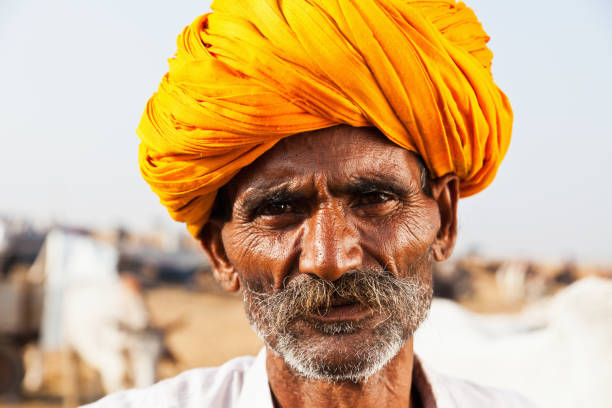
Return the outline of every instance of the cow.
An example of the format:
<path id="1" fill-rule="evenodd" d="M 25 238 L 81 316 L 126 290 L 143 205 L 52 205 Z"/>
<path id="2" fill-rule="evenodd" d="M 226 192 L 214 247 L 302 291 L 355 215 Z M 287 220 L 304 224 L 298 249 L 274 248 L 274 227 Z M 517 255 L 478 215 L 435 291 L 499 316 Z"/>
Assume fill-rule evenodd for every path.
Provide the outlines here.
<path id="1" fill-rule="evenodd" d="M 80 358 L 99 372 L 105 394 L 128 388 L 127 377 L 130 372 L 134 386 L 140 387 L 150 385 L 155 381 L 156 364 L 163 351 L 163 331 L 150 328 L 148 313 L 141 293 L 133 278 L 128 275 L 124 275 L 117 283 L 71 288 L 66 297 L 64 307 L 64 333 L 66 346 L 75 351 Z"/>

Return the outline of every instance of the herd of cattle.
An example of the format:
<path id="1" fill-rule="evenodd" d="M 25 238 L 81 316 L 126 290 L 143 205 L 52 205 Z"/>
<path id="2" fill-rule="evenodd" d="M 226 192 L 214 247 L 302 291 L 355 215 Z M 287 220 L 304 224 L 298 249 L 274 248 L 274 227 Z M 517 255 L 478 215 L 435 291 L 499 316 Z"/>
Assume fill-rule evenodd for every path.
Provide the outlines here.
<path id="1" fill-rule="evenodd" d="M 548 269 L 521 261 L 491 262 L 472 256 L 438 266 L 434 272 L 436 296 L 428 319 L 415 335 L 415 350 L 424 363 L 444 372 L 477 382 L 519 391 L 543 407 L 568 407 L 573 406 L 612 407 L 612 279 L 604 270 L 599 277 L 589 277 L 572 263 Z M 45 347 L 58 347 L 64 350 L 68 363 L 67 373 L 74 372 L 76 357 L 98 371 L 104 392 L 108 393 L 130 386 L 144 386 L 156 381 L 156 367 L 160 359 L 172 356 L 164 343 L 165 329 L 152 327 L 145 303 L 143 287 L 134 274 L 118 274 L 119 256 L 115 249 L 88 236 L 62 231 L 47 235 L 44 247 L 57 249 L 61 254 L 41 259 L 40 255 L 27 275 L 43 286 L 42 295 L 48 298 L 40 302 L 46 309 L 42 312 L 38 340 L 37 352 L 30 356 L 22 385 L 32 393 L 40 388 L 43 380 Z M 487 314 L 475 313 L 462 306 L 482 293 L 485 279 L 495 291 L 495 299 L 505 304 L 521 305 L 521 312 L 509 314 Z M 79 387 L 64 388 L 64 397 L 69 401 L 78 401 Z M 106 279 L 91 279 L 91 275 L 81 273 L 88 266 Z M 7 342 L 0 317 L 0 345 Z M 10 281 L 6 276 L 0 283 Z"/>

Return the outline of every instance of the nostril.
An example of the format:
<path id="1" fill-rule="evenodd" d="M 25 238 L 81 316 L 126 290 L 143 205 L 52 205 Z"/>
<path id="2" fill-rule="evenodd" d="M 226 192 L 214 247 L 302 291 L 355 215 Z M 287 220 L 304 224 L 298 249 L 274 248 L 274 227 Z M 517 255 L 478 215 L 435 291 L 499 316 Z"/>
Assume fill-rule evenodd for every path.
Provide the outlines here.
<path id="1" fill-rule="evenodd" d="M 352 246 L 346 250 L 346 256 L 348 260 L 348 262 L 352 264 L 357 263 L 360 267 L 362 260 L 363 256 L 363 252 L 359 245 L 354 245 Z"/>

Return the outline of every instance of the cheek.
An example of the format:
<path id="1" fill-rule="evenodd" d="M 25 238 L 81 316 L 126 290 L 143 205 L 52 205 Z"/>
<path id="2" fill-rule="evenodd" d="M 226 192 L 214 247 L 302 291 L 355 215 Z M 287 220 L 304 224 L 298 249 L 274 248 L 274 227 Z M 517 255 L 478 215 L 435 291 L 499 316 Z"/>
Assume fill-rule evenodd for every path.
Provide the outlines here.
<path id="1" fill-rule="evenodd" d="M 439 213 L 436 204 L 426 199 L 418 203 L 414 204 L 402 211 L 401 215 L 392 221 L 384 223 L 380 229 L 378 246 L 381 252 L 380 256 L 387 265 L 394 265 L 397 271 L 403 269 L 403 265 L 408 265 L 422 259 L 423 255 L 429 250 L 436 237 L 440 227 Z"/>
<path id="2" fill-rule="evenodd" d="M 255 280 L 276 286 L 278 282 L 282 282 L 284 272 L 284 268 L 291 253 L 290 249 L 292 240 L 287 234 L 273 233 L 258 231 L 253 227 L 235 226 L 229 225 L 222 233 L 227 256 L 229 260 L 242 278 L 249 280 Z"/>

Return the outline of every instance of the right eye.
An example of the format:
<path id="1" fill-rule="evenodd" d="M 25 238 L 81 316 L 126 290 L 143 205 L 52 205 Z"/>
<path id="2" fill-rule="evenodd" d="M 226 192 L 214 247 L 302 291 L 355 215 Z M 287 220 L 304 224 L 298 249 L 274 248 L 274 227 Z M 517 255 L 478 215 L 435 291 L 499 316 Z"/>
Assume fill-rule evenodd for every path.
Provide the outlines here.
<path id="1" fill-rule="evenodd" d="M 273 216 L 293 213 L 296 210 L 292 204 L 281 202 L 276 203 L 269 203 L 264 206 L 258 211 L 259 215 L 267 216 Z"/>
<path id="2" fill-rule="evenodd" d="M 260 227 L 271 229 L 283 229 L 298 224 L 303 219 L 304 209 L 298 203 L 292 202 L 278 201 L 280 202 L 270 202 L 259 207 L 253 220 L 257 222 Z"/>

